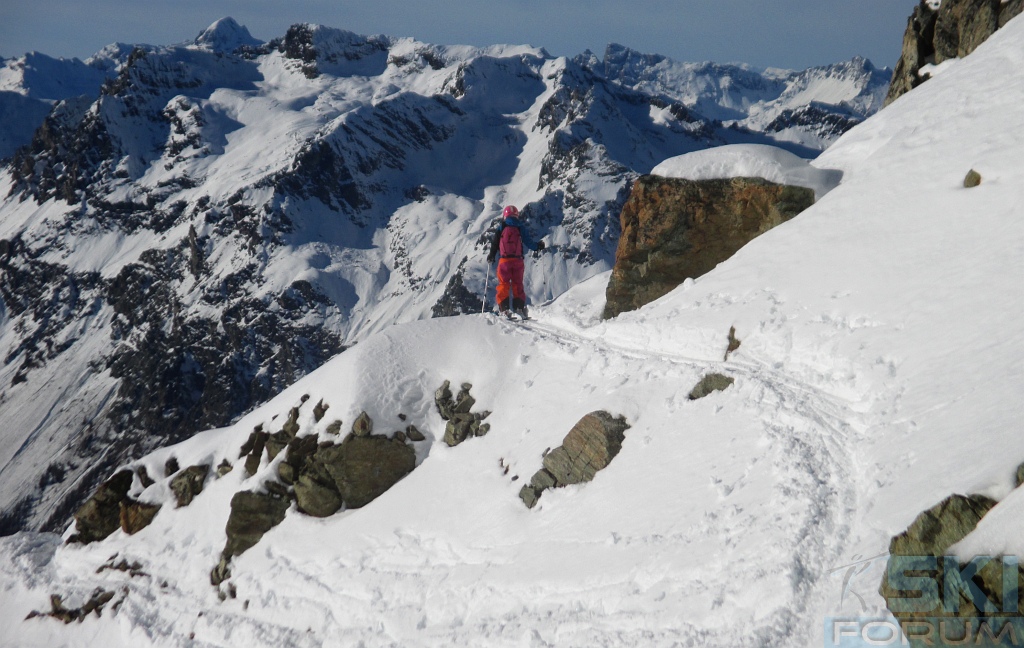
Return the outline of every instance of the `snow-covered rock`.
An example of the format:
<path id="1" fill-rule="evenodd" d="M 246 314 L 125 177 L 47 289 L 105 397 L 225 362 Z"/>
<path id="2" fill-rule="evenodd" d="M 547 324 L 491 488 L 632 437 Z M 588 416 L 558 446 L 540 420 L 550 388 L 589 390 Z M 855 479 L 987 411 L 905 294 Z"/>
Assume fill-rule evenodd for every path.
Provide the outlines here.
<path id="1" fill-rule="evenodd" d="M 814 190 L 816 201 L 840 184 L 842 171 L 816 168 L 808 161 L 780 148 L 764 145 L 747 144 L 723 146 L 691 153 L 664 161 L 651 170 L 651 174 L 671 178 L 694 180 L 724 179 L 744 177 L 759 178 L 779 184 L 803 187 Z"/>

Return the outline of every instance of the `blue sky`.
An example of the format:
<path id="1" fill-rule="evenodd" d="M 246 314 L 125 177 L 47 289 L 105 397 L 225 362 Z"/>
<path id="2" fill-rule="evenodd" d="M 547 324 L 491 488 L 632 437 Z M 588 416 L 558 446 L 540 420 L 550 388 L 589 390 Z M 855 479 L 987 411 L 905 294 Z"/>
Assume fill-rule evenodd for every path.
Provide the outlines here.
<path id="1" fill-rule="evenodd" d="M 915 0 L 451 0 L 444 2 L 396 0 L 139 0 L 0 0 L 0 56 L 11 57 L 33 50 L 56 56 L 85 58 L 111 42 L 170 44 L 189 40 L 217 19 L 229 15 L 248 27 L 255 37 L 266 40 L 283 35 L 291 23 L 313 22 L 366 34 L 408 35 L 429 43 L 483 45 L 499 43 L 524 43 L 544 47 L 554 55 L 574 55 L 588 48 L 601 54 L 608 42 L 617 42 L 644 52 L 662 54 L 684 61 L 744 62 L 763 67 L 803 68 L 864 55 L 880 67 L 894 65 L 900 52 L 902 34 Z"/>

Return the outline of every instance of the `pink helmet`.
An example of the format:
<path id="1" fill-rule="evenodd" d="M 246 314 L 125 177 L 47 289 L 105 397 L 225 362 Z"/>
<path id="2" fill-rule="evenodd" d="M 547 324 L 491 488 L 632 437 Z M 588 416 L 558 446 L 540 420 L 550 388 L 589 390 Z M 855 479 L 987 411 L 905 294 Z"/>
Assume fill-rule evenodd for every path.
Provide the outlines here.
<path id="1" fill-rule="evenodd" d="M 505 207 L 502 214 L 502 218 L 518 217 L 519 213 L 517 208 L 513 204 Z"/>

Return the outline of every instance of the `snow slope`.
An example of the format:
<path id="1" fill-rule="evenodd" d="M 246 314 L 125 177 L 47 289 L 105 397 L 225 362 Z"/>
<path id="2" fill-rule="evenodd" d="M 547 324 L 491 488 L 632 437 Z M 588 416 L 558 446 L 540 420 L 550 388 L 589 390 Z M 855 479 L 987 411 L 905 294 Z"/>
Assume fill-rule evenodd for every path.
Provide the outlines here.
<path id="1" fill-rule="evenodd" d="M 331 404 L 325 423 L 366 409 L 385 430 L 401 411 L 428 433 L 417 470 L 368 507 L 316 521 L 290 510 L 286 520 L 232 566 L 237 597 L 220 601 L 207 576 L 223 544 L 228 503 L 235 490 L 258 488 L 274 465 L 245 481 L 238 469 L 212 482 L 189 508 L 161 510 L 153 525 L 132 538 L 119 533 L 90 547 L 60 546 L 55 535 L 23 533 L 0 541 L 0 597 L 4 645 L 31 646 L 350 646 L 821 646 L 823 618 L 833 614 L 878 614 L 877 586 L 889 539 L 923 510 L 953 492 L 985 492 L 1015 506 L 1021 493 L 1009 495 L 1014 467 L 1024 458 L 1022 385 L 1024 296 L 1021 292 L 1024 114 L 1024 21 L 1016 19 L 965 59 L 844 136 L 814 166 L 843 171 L 843 183 L 799 217 L 761 236 L 711 273 L 638 311 L 598 322 L 606 276 L 594 277 L 536 312 L 537 322 L 520 326 L 480 315 L 404 324 L 372 335 L 228 429 L 214 430 L 139 460 L 152 473 L 172 454 L 184 464 L 235 457 L 252 426 L 286 414 L 306 394 Z M 527 511 L 515 494 L 579 416 L 598 408 L 625 415 L 631 425 L 620 455 L 590 484 L 545 493 L 536 509 Z M 471 382 L 480 408 L 493 410 L 491 433 L 452 449 L 440 442 L 441 422 L 431 405 L 432 390 L 445 379 Z M 98 585 L 117 592 L 120 608 L 69 627 L 47 618 L 22 620 L 59 591 L 77 605 Z M 709 369 L 734 376 L 733 387 L 698 401 L 687 401 L 688 390 Z M 115 556 L 140 563 L 144 576 L 96 569 Z M 984 177 L 980 188 L 964 189 L 960 181 L 971 167 Z M 730 325 L 743 345 L 723 361 Z M 138 495 L 167 503 L 165 482 Z"/>

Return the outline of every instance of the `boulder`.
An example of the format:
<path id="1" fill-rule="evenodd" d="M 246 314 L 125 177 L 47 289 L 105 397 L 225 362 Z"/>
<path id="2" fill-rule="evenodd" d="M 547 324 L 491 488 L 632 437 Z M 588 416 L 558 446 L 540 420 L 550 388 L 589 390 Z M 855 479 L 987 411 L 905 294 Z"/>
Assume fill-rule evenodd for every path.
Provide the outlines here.
<path id="1" fill-rule="evenodd" d="M 966 174 L 963 183 L 964 188 L 972 188 L 976 187 L 980 185 L 982 181 L 982 177 L 978 172 L 972 169 Z"/>
<path id="2" fill-rule="evenodd" d="M 134 477 L 132 470 L 122 470 L 100 485 L 96 491 L 74 515 L 77 532 L 67 541 L 86 544 L 104 539 L 120 527 L 121 503 L 126 499 Z"/>
<path id="3" fill-rule="evenodd" d="M 410 446 L 383 436 L 357 437 L 351 436 L 344 443 L 317 452 L 318 458 L 331 476 L 345 506 L 349 508 L 360 508 L 375 499 L 412 471 L 416 464 L 415 450 Z"/>
<path id="4" fill-rule="evenodd" d="M 329 406 L 321 399 L 314 407 L 313 413 L 314 415 L 314 422 L 319 423 L 323 418 Z"/>
<path id="5" fill-rule="evenodd" d="M 247 475 L 252 476 L 258 471 L 266 444 L 270 437 L 270 435 L 262 430 L 262 426 L 257 426 L 247 442 L 242 447 L 242 456 L 246 457 L 244 465 Z"/>
<path id="6" fill-rule="evenodd" d="M 939 8 L 935 25 L 934 40 L 934 63 L 940 63 L 945 60 L 967 56 L 998 29 L 999 23 L 1000 0 L 945 0 Z"/>
<path id="7" fill-rule="evenodd" d="M 406 427 L 405 433 L 409 440 L 416 442 L 425 441 L 425 436 L 419 430 L 415 425 L 411 424 Z"/>
<path id="8" fill-rule="evenodd" d="M 481 423 L 490 415 L 489 411 L 474 413 L 470 411 L 477 401 L 469 394 L 472 387 L 471 383 L 463 383 L 457 396 L 453 399 L 449 381 L 446 380 L 435 393 L 435 403 L 441 418 L 447 421 L 444 437 L 445 442 L 450 446 L 456 446 L 472 436 L 485 436 L 491 427 L 487 424 Z M 416 431 L 417 438 L 410 433 L 410 437 L 414 440 L 423 440 L 423 435 L 411 425 L 407 430 L 411 429 Z"/>
<path id="9" fill-rule="evenodd" d="M 1015 479 L 1015 487 L 1020 487 L 1024 482 L 1024 463 L 1022 463 L 1016 468 Z"/>
<path id="10" fill-rule="evenodd" d="M 619 240 L 614 268 L 607 288 L 604 318 L 611 318 L 623 312 L 636 309 L 670 292 L 686 279 L 699 277 L 730 257 L 753 238 L 794 217 L 815 202 L 812 189 L 777 184 L 756 178 L 737 178 L 717 180 L 687 180 L 647 175 L 639 178 L 635 183 L 620 215 L 622 233 Z"/>
<path id="11" fill-rule="evenodd" d="M 931 565 L 918 559 L 944 556 L 948 549 L 972 532 L 985 514 L 996 504 L 995 500 L 982 495 L 967 496 L 955 494 L 917 516 L 907 530 L 892 538 L 889 547 L 890 558 L 879 591 L 899 621 L 942 616 L 942 587 L 937 587 L 933 593 L 922 590 L 922 596 L 933 598 L 917 602 L 928 611 L 908 612 L 898 608 L 890 601 L 904 598 L 908 594 L 890 586 L 888 574 L 909 572 L 913 575 L 923 575 L 927 573 L 939 583 L 943 582 L 943 567 L 941 559 Z M 966 612 L 970 606 L 963 606 Z"/>
<path id="12" fill-rule="evenodd" d="M 248 491 L 235 493 L 231 501 L 231 510 L 226 527 L 227 540 L 223 553 L 224 558 L 228 558 L 239 555 L 259 542 L 265 533 L 283 521 L 291 502 L 285 497 L 271 493 L 259 493 Z"/>
<path id="13" fill-rule="evenodd" d="M 192 466 L 182 471 L 172 479 L 170 485 L 176 499 L 178 508 L 188 506 L 198 494 L 202 492 L 206 479 L 210 472 L 211 466 L 207 464 Z"/>
<path id="14" fill-rule="evenodd" d="M 298 507 L 301 512 L 316 517 L 327 517 L 339 511 L 343 504 L 340 494 L 332 479 L 322 483 L 310 474 L 301 474 L 294 485 L 294 490 Z"/>
<path id="15" fill-rule="evenodd" d="M 121 529 L 128 535 L 133 535 L 149 525 L 153 520 L 161 507 L 159 504 L 149 504 L 143 503 L 127 498 L 120 503 L 120 513 L 119 520 Z"/>
<path id="16" fill-rule="evenodd" d="M 901 56 L 894 69 L 892 80 L 885 101 L 885 106 L 923 82 L 919 74 L 920 69 L 934 58 L 934 38 L 937 13 L 922 1 L 915 8 L 909 19 L 904 36 Z"/>
<path id="17" fill-rule="evenodd" d="M 372 434 L 373 426 L 373 422 L 369 415 L 363 410 L 354 422 L 352 428 L 352 434 L 357 437 L 367 437 Z"/>
<path id="18" fill-rule="evenodd" d="M 533 475 L 529 484 L 520 491 L 520 496 L 529 508 L 533 508 L 544 489 L 592 481 L 597 472 L 605 468 L 620 451 L 628 425 L 623 417 L 615 417 L 604 411 L 595 411 L 581 418 L 565 437 L 562 445 L 546 454 L 543 460 L 543 468 Z"/>
<path id="19" fill-rule="evenodd" d="M 734 383 L 734 378 L 717 373 L 712 373 L 703 377 L 699 383 L 692 389 L 689 395 L 689 400 L 696 400 L 704 397 L 715 391 L 722 391 L 726 389 Z"/>

